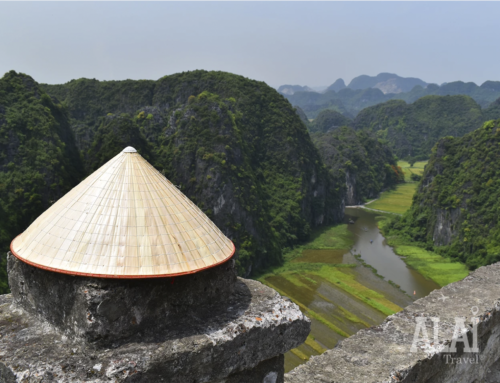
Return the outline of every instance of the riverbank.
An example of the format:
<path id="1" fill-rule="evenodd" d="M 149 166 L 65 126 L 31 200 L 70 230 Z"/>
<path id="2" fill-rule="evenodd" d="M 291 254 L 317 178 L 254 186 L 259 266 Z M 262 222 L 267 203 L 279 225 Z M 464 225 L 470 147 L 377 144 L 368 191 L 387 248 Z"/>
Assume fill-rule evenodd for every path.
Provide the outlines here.
<path id="1" fill-rule="evenodd" d="M 285 367 L 287 371 L 306 361 L 313 355 L 319 355 L 327 349 L 333 348 L 338 342 L 362 329 L 382 323 L 385 317 L 399 311 L 413 300 L 387 281 L 377 277 L 370 268 L 366 267 L 351 254 L 350 250 L 359 244 L 359 239 L 352 229 L 358 225 L 342 224 L 314 231 L 311 241 L 284 254 L 285 261 L 283 266 L 270 269 L 258 276 L 258 280 L 275 289 L 295 302 L 312 321 L 311 334 L 305 343 L 285 355 Z"/>
<path id="2" fill-rule="evenodd" d="M 446 286 L 447 284 L 461 280 L 469 274 L 469 270 L 465 264 L 453 261 L 434 252 L 424 249 L 421 244 L 412 242 L 399 235 L 395 235 L 390 231 L 391 221 L 390 217 L 379 221 L 379 227 L 386 239 L 388 245 L 392 247 L 397 254 L 403 258 L 407 265 L 414 269 L 427 278 L 431 279 L 441 287 Z"/>
<path id="3" fill-rule="evenodd" d="M 402 257 L 408 266 L 419 272 L 422 275 L 438 284 L 441 287 L 453 282 L 460 280 L 467 276 L 469 272 L 468 268 L 462 263 L 458 262 L 453 262 L 449 259 L 431 251 L 424 249 L 421 244 L 411 242 L 399 235 L 394 235 L 389 232 L 390 221 L 395 218 L 392 216 L 380 216 L 378 225 L 384 236 L 388 245 L 394 248 L 395 253 Z M 405 173 L 405 177 L 406 183 L 400 184 L 393 190 L 381 193 L 380 198 L 360 207 L 366 210 L 373 210 L 382 213 L 389 213 L 401 216 L 411 207 L 413 196 L 418 186 L 417 182 L 411 181 L 411 174 L 422 175 L 427 161 L 416 162 L 412 168 L 407 161 L 398 161 L 398 165 L 402 168 Z"/>

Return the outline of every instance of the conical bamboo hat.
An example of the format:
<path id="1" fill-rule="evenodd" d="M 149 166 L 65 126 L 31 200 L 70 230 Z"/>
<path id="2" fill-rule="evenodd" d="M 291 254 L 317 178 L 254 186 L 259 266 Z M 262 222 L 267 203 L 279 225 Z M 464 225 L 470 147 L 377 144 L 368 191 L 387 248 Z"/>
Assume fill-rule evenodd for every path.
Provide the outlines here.
<path id="1" fill-rule="evenodd" d="M 12 241 L 11 250 L 14 255 L 23 261 L 37 267 L 67 274 L 111 278 L 143 278 L 172 276 L 192 273 L 226 262 L 234 253 L 234 245 L 201 210 L 131 147 L 128 147 L 88 177 L 53 205 L 32 223 L 27 230 Z"/>

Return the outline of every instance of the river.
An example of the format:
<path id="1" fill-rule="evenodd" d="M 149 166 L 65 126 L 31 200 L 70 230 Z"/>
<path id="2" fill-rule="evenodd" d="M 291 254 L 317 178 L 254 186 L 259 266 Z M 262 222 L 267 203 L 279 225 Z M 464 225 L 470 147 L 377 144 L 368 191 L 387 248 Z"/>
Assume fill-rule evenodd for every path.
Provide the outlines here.
<path id="1" fill-rule="evenodd" d="M 385 238 L 379 231 L 375 217 L 380 214 L 357 208 L 348 208 L 345 209 L 346 218 L 354 221 L 354 224 L 349 224 L 349 229 L 355 236 L 355 241 L 352 251 L 356 254 L 360 254 L 362 259 L 377 270 L 379 274 L 401 286 L 401 288 L 408 294 L 420 298 L 426 296 L 432 291 L 440 288 L 438 284 L 424 277 L 416 271 L 408 267 L 401 257 L 394 253 L 391 247 L 387 245 Z"/>
<path id="2" fill-rule="evenodd" d="M 339 250 L 320 250 L 314 249 L 304 250 L 301 256 L 289 261 L 290 271 L 271 275 L 265 278 L 265 283 L 292 299 L 311 319 L 311 332 L 307 341 L 297 348 L 285 354 L 285 370 L 288 371 L 306 361 L 312 355 L 318 355 L 326 349 L 333 348 L 339 341 L 363 328 L 379 324 L 392 312 L 397 312 L 416 299 L 427 295 L 439 286 L 408 267 L 402 259 L 387 245 L 384 237 L 380 234 L 376 219 L 379 213 L 356 208 L 346 208 L 345 222 L 355 222 L 347 226 L 354 238 L 354 244 L 351 249 Z M 359 262 L 352 254 L 360 254 L 363 261 L 376 269 L 383 278 L 377 277 L 373 271 Z M 389 279 L 401 287 L 397 288 L 388 283 Z"/>

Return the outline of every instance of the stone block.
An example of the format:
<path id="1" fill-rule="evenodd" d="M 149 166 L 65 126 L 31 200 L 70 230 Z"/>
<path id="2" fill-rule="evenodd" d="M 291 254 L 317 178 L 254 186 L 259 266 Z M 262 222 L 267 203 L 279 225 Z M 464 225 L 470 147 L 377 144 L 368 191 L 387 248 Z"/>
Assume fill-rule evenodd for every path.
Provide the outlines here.
<path id="1" fill-rule="evenodd" d="M 233 259 L 220 265 L 194 274 L 170 278 L 126 279 L 108 279 L 66 275 L 36 268 L 21 261 L 9 253 L 7 256 L 9 283 L 15 304 L 30 314 L 48 322 L 70 336 L 78 336 L 90 342 L 96 342 L 102 345 L 110 345 L 140 334 L 151 332 L 157 335 L 184 316 L 195 315 L 220 302 L 226 301 L 232 295 L 236 281 L 236 273 Z"/>

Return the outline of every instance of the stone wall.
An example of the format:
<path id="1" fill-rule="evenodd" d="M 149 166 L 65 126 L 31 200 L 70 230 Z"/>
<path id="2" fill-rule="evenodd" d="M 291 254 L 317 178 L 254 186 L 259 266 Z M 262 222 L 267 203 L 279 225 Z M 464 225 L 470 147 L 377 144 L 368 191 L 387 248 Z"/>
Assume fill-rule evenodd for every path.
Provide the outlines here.
<path id="1" fill-rule="evenodd" d="M 352 383 L 392 382 L 417 383 L 500 383 L 500 262 L 477 270 L 461 281 L 449 285 L 417 301 L 400 312 L 388 317 L 381 325 L 362 330 L 353 336 L 344 340 L 335 348 L 319 356 L 312 357 L 307 363 L 296 368 L 285 376 L 285 382 L 290 383 L 319 382 Z M 478 352 L 465 352 L 464 341 L 460 341 L 461 335 L 455 330 L 462 319 L 470 348 L 474 346 L 474 333 L 477 333 L 477 344 Z M 436 323 L 438 328 L 437 339 L 433 338 Z M 428 335 L 428 342 L 424 338 L 423 327 Z M 415 335 L 419 322 L 422 328 Z M 456 351 L 451 350 L 455 343 Z"/>

